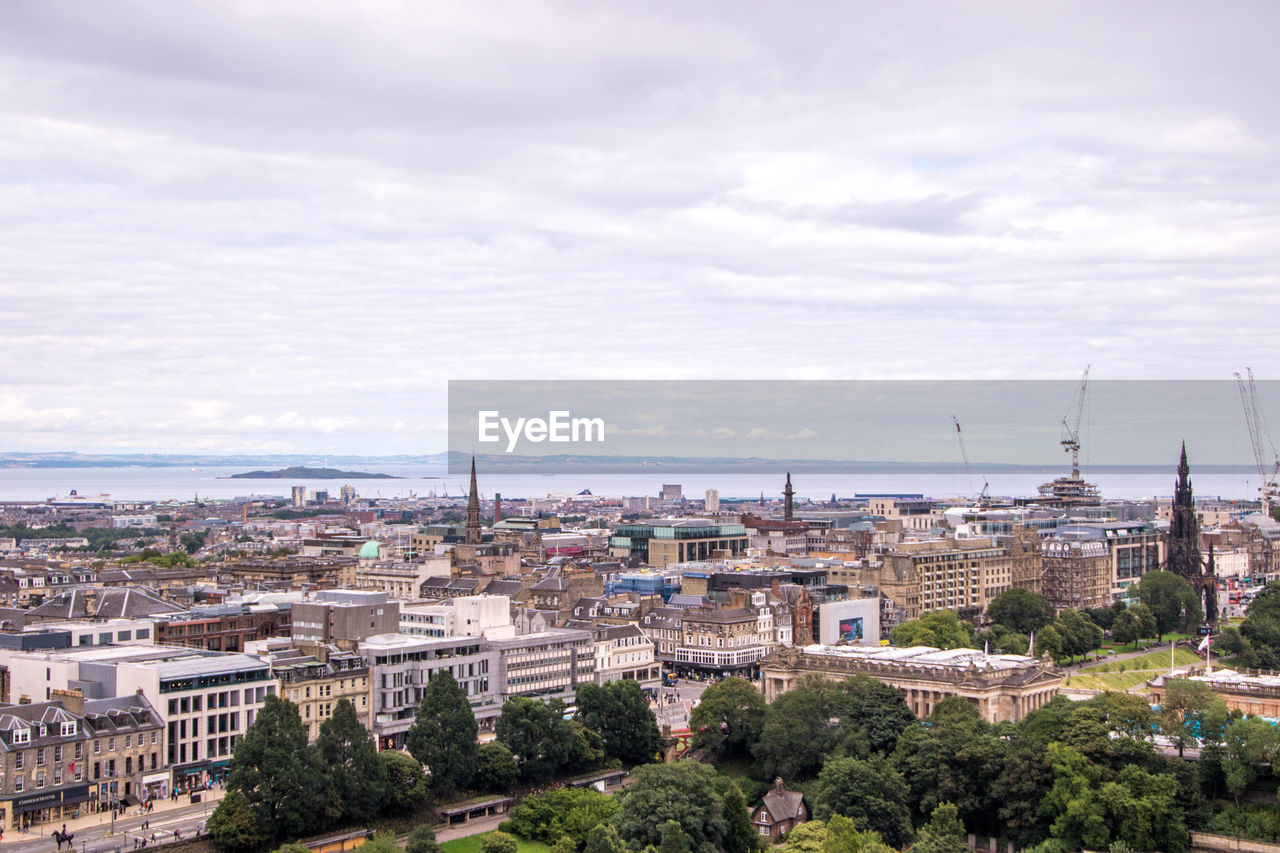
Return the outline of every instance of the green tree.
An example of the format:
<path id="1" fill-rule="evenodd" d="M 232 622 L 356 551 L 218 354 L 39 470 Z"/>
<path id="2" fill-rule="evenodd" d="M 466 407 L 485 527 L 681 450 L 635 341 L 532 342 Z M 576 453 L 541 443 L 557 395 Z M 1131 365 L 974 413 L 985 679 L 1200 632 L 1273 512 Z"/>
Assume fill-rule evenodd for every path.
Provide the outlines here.
<path id="1" fill-rule="evenodd" d="M 824 700 L 829 717 L 840 721 L 835 752 L 865 758 L 871 753 L 888 754 L 892 752 L 902 731 L 917 721 L 914 713 L 907 707 L 903 691 L 867 675 L 858 675 L 833 683 L 819 677 L 802 679 L 801 685 L 818 693 Z"/>
<path id="2" fill-rule="evenodd" d="M 660 833 L 660 842 L 657 849 L 659 853 L 690 853 L 691 848 L 689 838 L 678 821 L 668 820 L 662 825 Z"/>
<path id="3" fill-rule="evenodd" d="M 1126 610 L 1114 617 L 1111 630 L 1113 640 L 1122 646 L 1134 643 L 1139 639 L 1141 625 L 1139 619 L 1131 612 Z"/>
<path id="4" fill-rule="evenodd" d="M 552 853 L 577 853 L 578 847 L 570 837 L 566 836 L 561 836 L 551 847 Z"/>
<path id="5" fill-rule="evenodd" d="M 653 761 L 659 749 L 660 735 L 655 717 L 638 682 L 624 679 L 602 685 L 586 684 L 579 687 L 576 695 L 579 720 L 602 737 L 606 754 L 630 764 L 640 764 Z"/>
<path id="6" fill-rule="evenodd" d="M 925 819 L 940 802 L 948 801 L 957 805 L 962 820 L 976 831 L 986 831 L 992 834 L 998 829 L 994 819 L 999 808 L 992 798 L 991 790 L 1002 766 L 1005 746 L 970 703 L 961 697 L 950 697 L 938 702 L 929 718 L 927 727 L 915 726 L 905 729 L 892 759 L 908 785 L 907 801 L 919 819 Z"/>
<path id="7" fill-rule="evenodd" d="M 411 756 L 392 750 L 377 753 L 383 766 L 387 787 L 387 796 L 384 801 L 384 809 L 388 814 L 399 815 L 411 813 L 425 805 L 429 798 L 429 789 L 426 776 L 419 761 Z"/>
<path id="8" fill-rule="evenodd" d="M 379 831 L 372 838 L 367 840 L 361 845 L 360 849 L 369 853 L 401 853 L 401 849 L 396 840 L 394 834 L 384 831 Z"/>
<path id="9" fill-rule="evenodd" d="M 316 744 L 324 768 L 330 782 L 331 802 L 329 812 L 336 820 L 352 824 L 380 811 L 388 797 L 386 768 L 379 756 L 372 736 L 360 722 L 350 699 L 340 698 L 333 708 L 332 715 L 321 724 Z"/>
<path id="10" fill-rule="evenodd" d="M 1110 840 L 1110 833 L 1098 795 L 1103 772 L 1077 751 L 1060 743 L 1049 743 L 1048 758 L 1053 769 L 1054 781 L 1040 808 L 1051 821 L 1051 835 L 1072 850 L 1078 850 L 1085 846 L 1095 849 L 1106 847 Z"/>
<path id="11" fill-rule="evenodd" d="M 1139 639 L 1152 637 L 1156 637 L 1158 629 L 1157 621 L 1154 614 L 1149 607 L 1144 604 L 1135 604 L 1129 607 L 1129 611 L 1133 613 L 1139 624 Z"/>
<path id="12" fill-rule="evenodd" d="M 878 833 L 869 830 L 863 831 L 858 829 L 854 821 L 841 815 L 833 815 L 827 823 L 826 830 L 821 843 L 821 853 L 895 853 L 894 849 L 884 843 Z"/>
<path id="13" fill-rule="evenodd" d="M 405 847 L 405 853 L 440 853 L 440 846 L 430 825 L 422 824 L 411 831 L 407 839 Z"/>
<path id="14" fill-rule="evenodd" d="M 1239 630 L 1241 636 L 1253 653 L 1253 665 L 1272 670 L 1280 670 L 1280 581 L 1267 584 L 1258 594 L 1248 608 L 1246 617 Z"/>
<path id="15" fill-rule="evenodd" d="M 488 793 L 499 793 L 507 791 L 514 787 L 518 778 L 518 767 L 513 754 L 504 744 L 494 741 L 479 746 L 477 754 L 477 770 L 473 782 L 476 789 Z"/>
<path id="16" fill-rule="evenodd" d="M 627 848 L 625 843 L 611 823 L 604 823 L 594 828 L 588 833 L 586 843 L 583 849 L 583 853 L 626 853 Z"/>
<path id="17" fill-rule="evenodd" d="M 731 783 L 723 796 L 722 813 L 725 823 L 725 831 L 722 844 L 723 853 L 754 853 L 759 847 L 759 836 L 751 821 L 750 812 L 744 796 L 737 784 Z"/>
<path id="18" fill-rule="evenodd" d="M 478 726 L 465 693 L 447 668 L 441 668 L 432 675 L 424 692 L 414 721 L 406 734 L 406 746 L 410 754 L 428 769 L 430 789 L 445 795 L 468 789 L 476 771 Z"/>
<path id="19" fill-rule="evenodd" d="M 495 730 L 498 739 L 516 756 L 521 776 L 528 779 L 539 780 L 548 778 L 575 758 L 581 748 L 578 734 L 570 722 L 564 719 L 565 705 L 560 699 L 552 699 L 546 702 L 526 697 L 513 697 L 503 705 Z"/>
<path id="20" fill-rule="evenodd" d="M 214 844 L 221 853 L 241 853 L 261 847 L 267 840 L 257 814 L 243 793 L 238 790 L 229 790 L 207 821 L 207 829 Z"/>
<path id="21" fill-rule="evenodd" d="M 1072 610 L 1064 610 L 1053 624 L 1062 639 L 1062 651 L 1072 657 L 1084 655 L 1100 646 L 1103 638 L 1102 630 L 1078 611 Z"/>
<path id="22" fill-rule="evenodd" d="M 825 823 L 820 820 L 812 819 L 793 828 L 787 835 L 785 844 L 781 849 L 789 853 L 824 853 L 824 848 L 827 831 Z"/>
<path id="23" fill-rule="evenodd" d="M 1033 653 L 1037 658 L 1047 654 L 1055 660 L 1061 657 L 1064 653 L 1064 641 L 1058 630 L 1052 625 L 1048 625 L 1035 634 L 1034 641 Z"/>
<path id="24" fill-rule="evenodd" d="M 505 832 L 495 830 L 480 835 L 479 853 L 518 853 L 518 842 L 516 838 Z"/>
<path id="25" fill-rule="evenodd" d="M 1163 733 L 1177 745 L 1180 759 L 1186 746 L 1197 747 L 1201 741 L 1197 733 L 1205 734 L 1204 719 L 1207 713 L 1215 713 L 1220 719 L 1225 720 L 1225 705 L 1208 684 L 1184 678 L 1166 678 L 1164 682 L 1165 691 L 1161 704 L 1160 726 Z"/>
<path id="26" fill-rule="evenodd" d="M 575 788 L 565 787 L 530 795 L 511 811 L 510 818 L 501 825 L 504 830 L 528 839 L 550 844 L 562 837 L 569 837 L 577 847 L 585 846 L 591 831 L 611 820 L 620 807 L 617 799 L 590 788 Z"/>
<path id="27" fill-rule="evenodd" d="M 1014 632 L 1028 635 L 1050 623 L 1054 617 L 1054 609 L 1045 596 L 1032 592 L 1020 587 L 1012 587 L 993 599 L 987 607 L 986 616 L 992 623 L 1003 626 Z"/>
<path id="28" fill-rule="evenodd" d="M 910 810 L 907 805 L 909 790 L 903 777 L 885 757 L 874 755 L 864 760 L 850 757 L 829 759 L 823 767 L 813 793 L 814 817 L 826 822 L 839 815 L 852 819 L 857 829 L 874 831 L 889 845 L 896 848 L 910 841 L 912 834 Z"/>
<path id="29" fill-rule="evenodd" d="M 726 828 L 722 812 L 722 802 L 714 783 L 716 772 L 709 766 L 692 762 L 679 762 L 672 764 L 644 765 L 631 772 L 631 786 L 621 795 L 621 807 L 612 820 L 618 833 L 631 847 L 637 849 L 661 843 L 661 827 L 668 820 L 678 821 L 691 841 L 693 849 L 699 853 L 712 853 L 720 847 Z"/>
<path id="30" fill-rule="evenodd" d="M 1244 637 L 1239 627 L 1235 626 L 1225 626 L 1213 642 L 1213 648 L 1219 655 L 1235 658 L 1236 666 L 1243 668 L 1254 667 L 1258 666 L 1258 659 L 1253 650 L 1251 641 Z"/>
<path id="31" fill-rule="evenodd" d="M 316 828 L 328 802 L 328 786 L 322 763 L 314 747 L 308 746 L 307 731 L 299 716 L 297 706 L 269 693 L 254 722 L 239 740 L 229 765 L 228 790 L 241 792 L 255 812 L 268 841 L 297 836 Z"/>
<path id="32" fill-rule="evenodd" d="M 310 853 L 310 849 L 305 845 L 298 842 L 291 842 L 278 846 L 272 853 Z"/>
<path id="33" fill-rule="evenodd" d="M 1243 796 L 1262 772 L 1271 768 L 1280 745 L 1280 739 L 1274 725 L 1259 717 L 1253 716 L 1232 723 L 1225 728 L 1223 748 L 1223 768 L 1226 786 L 1239 808 Z"/>
<path id="34" fill-rule="evenodd" d="M 705 690 L 697 707 L 693 710 L 690 721 L 694 747 L 707 750 L 717 755 L 732 753 L 746 755 L 758 739 L 764 722 L 765 706 L 763 697 L 759 690 L 747 680 L 732 676 L 712 685 Z"/>
<path id="35" fill-rule="evenodd" d="M 916 853 L 966 853 L 969 849 L 964 825 L 959 819 L 957 810 L 954 804 L 944 802 L 939 804 L 933 809 L 929 822 L 921 827 L 911 848 Z"/>
<path id="36" fill-rule="evenodd" d="M 959 620 L 958 616 L 953 610 L 937 610 L 926 613 L 917 620 L 905 622 L 892 629 L 892 644 L 899 647 L 928 646 L 945 649 L 973 647 L 974 643 L 972 626 Z"/>
<path id="37" fill-rule="evenodd" d="M 1199 594 L 1182 578 L 1167 571 L 1155 571 L 1144 574 L 1137 586 L 1138 595 L 1142 603 L 1149 608 L 1156 621 L 1158 642 L 1162 641 L 1164 634 L 1177 631 L 1188 631 L 1201 623 L 1203 616 Z"/>
<path id="38" fill-rule="evenodd" d="M 1053 782 L 1052 769 L 1045 755 L 1044 744 L 1025 734 L 1025 720 L 1021 730 L 1010 745 L 992 789 L 993 800 L 999 804 L 998 816 L 1009 839 L 1021 850 L 1048 836 L 1049 822 L 1037 811 L 1041 801 Z"/>
<path id="39" fill-rule="evenodd" d="M 753 749 L 764 777 L 781 777 L 790 779 L 811 778 L 821 767 L 829 747 L 830 731 L 827 724 L 830 717 L 821 696 L 800 686 L 783 694 L 767 707 L 765 721 L 759 740 Z"/>

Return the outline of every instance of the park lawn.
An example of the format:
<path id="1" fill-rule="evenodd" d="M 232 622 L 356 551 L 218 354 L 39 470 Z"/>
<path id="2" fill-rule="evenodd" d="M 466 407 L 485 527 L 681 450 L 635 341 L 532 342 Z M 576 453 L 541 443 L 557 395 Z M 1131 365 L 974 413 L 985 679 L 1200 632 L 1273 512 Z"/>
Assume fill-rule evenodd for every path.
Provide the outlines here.
<path id="1" fill-rule="evenodd" d="M 447 841 L 440 845 L 443 853 L 478 853 L 484 832 Z M 515 835 L 518 845 L 518 853 L 547 853 L 551 850 L 550 846 L 541 842 L 527 840 Z"/>
<path id="2" fill-rule="evenodd" d="M 1123 666 L 1125 673 L 1134 670 L 1160 670 L 1169 668 L 1170 653 L 1166 650 L 1154 651 L 1142 656 L 1085 667 L 1085 674 L 1112 673 L 1119 673 Z M 1194 664 L 1202 660 L 1196 652 L 1183 648 L 1176 648 L 1174 655 L 1174 664 L 1179 667 Z"/>
<path id="3" fill-rule="evenodd" d="M 1071 675 L 1065 679 L 1063 686 L 1087 690 L 1124 692 L 1131 688 L 1144 683 L 1158 673 L 1158 669 L 1134 672 L 1111 672 L 1094 675 L 1089 674 Z"/>

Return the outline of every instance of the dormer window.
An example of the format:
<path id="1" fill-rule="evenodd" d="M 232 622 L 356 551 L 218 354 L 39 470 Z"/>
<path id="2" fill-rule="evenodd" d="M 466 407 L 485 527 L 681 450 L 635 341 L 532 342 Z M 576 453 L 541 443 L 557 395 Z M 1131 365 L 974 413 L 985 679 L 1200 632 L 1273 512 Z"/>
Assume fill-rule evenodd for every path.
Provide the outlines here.
<path id="1" fill-rule="evenodd" d="M 13 744 L 26 744 L 30 742 L 30 728 L 18 728 L 13 731 L 12 740 Z"/>
<path id="2" fill-rule="evenodd" d="M 63 737 L 75 736 L 77 729 L 77 725 L 75 721 L 63 721 L 60 726 L 60 735 Z"/>

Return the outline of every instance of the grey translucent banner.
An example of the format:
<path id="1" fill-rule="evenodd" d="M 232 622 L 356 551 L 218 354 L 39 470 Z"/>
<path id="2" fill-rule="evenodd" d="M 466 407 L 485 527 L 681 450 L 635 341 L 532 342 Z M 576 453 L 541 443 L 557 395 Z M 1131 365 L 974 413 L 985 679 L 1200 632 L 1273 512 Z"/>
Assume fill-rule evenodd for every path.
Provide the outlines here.
<path id="1" fill-rule="evenodd" d="M 1080 462 L 1095 467 L 1172 466 L 1184 440 L 1202 470 L 1257 470 L 1240 387 L 1235 381 L 1089 381 L 1082 397 L 1081 381 L 795 381 L 791 380 L 671 381 L 450 381 L 449 386 L 449 472 L 465 474 L 471 455 L 505 471 L 549 474 L 585 472 L 652 472 L 658 466 L 684 471 L 754 472 L 786 465 L 792 470 L 860 470 L 953 464 L 961 452 L 986 471 L 1069 466 L 1072 435 L 1078 441 Z M 1280 395 L 1280 382 L 1259 381 L 1249 402 L 1260 415 L 1256 428 L 1265 457 L 1275 459 L 1265 419 Z"/>

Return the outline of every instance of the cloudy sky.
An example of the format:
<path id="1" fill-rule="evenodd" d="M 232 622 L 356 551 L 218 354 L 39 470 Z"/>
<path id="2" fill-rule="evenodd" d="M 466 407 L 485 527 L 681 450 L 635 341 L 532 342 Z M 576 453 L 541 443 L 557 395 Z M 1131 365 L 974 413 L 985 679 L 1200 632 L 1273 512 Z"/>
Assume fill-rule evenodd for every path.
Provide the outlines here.
<path id="1" fill-rule="evenodd" d="M 1275 3 L 1123 2 L 627 3 L 521 2 L 8 2 L 0 19 L 0 450 L 416 453 L 444 449 L 446 380 L 509 378 L 1074 378 L 1091 362 L 1094 378 L 1226 378 L 1245 365 L 1275 379 L 1280 211 Z"/>

